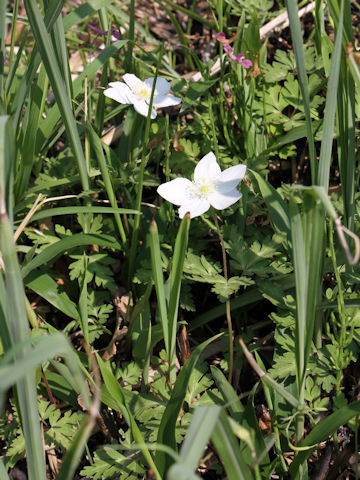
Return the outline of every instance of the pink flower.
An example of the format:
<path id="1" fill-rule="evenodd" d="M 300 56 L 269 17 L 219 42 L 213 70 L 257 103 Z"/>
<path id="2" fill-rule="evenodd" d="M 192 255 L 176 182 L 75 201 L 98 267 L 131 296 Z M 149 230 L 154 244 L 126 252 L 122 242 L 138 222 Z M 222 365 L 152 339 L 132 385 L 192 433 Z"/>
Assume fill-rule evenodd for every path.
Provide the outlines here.
<path id="1" fill-rule="evenodd" d="M 245 69 L 249 68 L 253 65 L 251 60 L 247 59 L 245 59 L 245 54 L 244 56 L 243 52 L 240 52 L 236 57 L 235 61 L 238 63 L 240 63 Z"/>
<path id="2" fill-rule="evenodd" d="M 214 38 L 219 41 L 221 42 L 221 40 L 226 40 L 226 36 L 225 36 L 224 32 L 220 32 L 216 34 L 215 34 Z"/>
<path id="3" fill-rule="evenodd" d="M 229 43 L 230 41 L 226 39 L 226 35 L 222 32 L 218 32 L 214 37 L 218 41 L 223 44 L 224 51 L 226 52 L 230 59 L 240 64 L 245 68 L 249 68 L 253 65 L 251 60 L 245 58 L 245 55 L 241 51 L 236 57 L 233 52 L 233 48 Z"/>

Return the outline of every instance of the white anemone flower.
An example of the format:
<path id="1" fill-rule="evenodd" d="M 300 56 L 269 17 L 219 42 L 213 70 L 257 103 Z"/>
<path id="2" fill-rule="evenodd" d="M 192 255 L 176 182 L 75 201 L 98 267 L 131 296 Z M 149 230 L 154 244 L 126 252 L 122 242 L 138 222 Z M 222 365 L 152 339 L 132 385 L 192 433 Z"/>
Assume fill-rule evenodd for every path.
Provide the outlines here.
<path id="1" fill-rule="evenodd" d="M 188 211 L 191 218 L 199 216 L 206 212 L 211 206 L 220 210 L 229 207 L 241 198 L 242 194 L 238 191 L 237 187 L 245 175 L 246 169 L 245 165 L 236 165 L 221 171 L 220 167 L 213 152 L 210 152 L 201 159 L 195 168 L 194 173 L 194 181 L 184 178 L 178 178 L 162 184 L 158 187 L 157 192 L 165 199 L 176 205 L 180 206 L 179 211 L 180 218 L 183 218 Z"/>
<path id="2" fill-rule="evenodd" d="M 149 110 L 149 106 L 154 78 L 149 78 L 144 81 L 141 80 L 133 74 L 124 74 L 123 77 L 125 83 L 117 81 L 109 83 L 109 88 L 104 91 L 104 95 L 115 100 L 120 103 L 125 104 L 133 104 L 136 111 L 143 116 L 147 117 Z M 153 107 L 161 108 L 176 105 L 180 103 L 181 99 L 169 93 L 171 86 L 165 79 L 158 77 L 156 81 L 155 89 L 153 99 Z M 155 119 L 157 115 L 154 108 L 152 108 L 151 115 L 151 119 Z"/>

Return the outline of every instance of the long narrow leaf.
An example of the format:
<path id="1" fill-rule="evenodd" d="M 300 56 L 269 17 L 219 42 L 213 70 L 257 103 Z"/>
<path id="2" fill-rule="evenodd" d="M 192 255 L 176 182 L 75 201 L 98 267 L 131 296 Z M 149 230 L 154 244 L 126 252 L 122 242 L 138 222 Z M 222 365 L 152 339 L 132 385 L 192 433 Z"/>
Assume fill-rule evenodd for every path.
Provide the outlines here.
<path id="1" fill-rule="evenodd" d="M 157 226 L 155 221 L 153 220 L 150 226 L 150 244 L 151 252 L 152 274 L 157 296 L 158 305 L 166 350 L 169 362 L 170 362 L 169 351 L 170 353 L 169 334 L 169 329 L 168 316 L 165 293 L 164 279 L 162 269 L 162 265 L 160 249 L 160 245 Z"/>
<path id="2" fill-rule="evenodd" d="M 35 36 L 37 45 L 51 83 L 55 97 L 59 106 L 71 145 L 72 145 L 73 153 L 78 163 L 78 167 L 83 189 L 86 191 L 89 189 L 89 183 L 84 154 L 83 151 L 76 123 L 72 110 L 71 100 L 68 96 L 65 84 L 62 77 L 49 37 L 44 21 L 35 2 L 28 0 L 24 0 L 24 3 L 31 27 Z"/>
<path id="3" fill-rule="evenodd" d="M 212 440 L 224 467 L 229 480 L 250 480 L 254 478 L 252 473 L 242 456 L 238 441 L 233 433 L 227 417 L 224 411 L 222 411 L 219 416 L 217 423 L 212 436 Z"/>
<path id="4" fill-rule="evenodd" d="M 277 191 L 256 172 L 252 170 L 252 174 L 255 178 L 257 182 L 262 195 L 267 206 L 270 214 L 271 220 L 276 230 L 280 233 L 286 233 L 288 240 L 290 240 L 290 226 L 289 215 L 287 206 L 285 202 Z"/>
<path id="5" fill-rule="evenodd" d="M 89 131 L 91 144 L 96 156 L 100 169 L 105 186 L 108 198 L 113 208 L 117 208 L 117 202 L 113 187 L 111 180 L 109 171 L 107 163 L 103 152 L 103 148 L 102 143 L 100 139 L 91 125 L 92 124 L 88 124 L 88 129 Z M 118 214 L 127 212 L 114 212 L 114 217 L 123 243 L 126 244 L 126 236 L 120 215 Z"/>
<path id="6" fill-rule="evenodd" d="M 197 467 L 206 445 L 210 438 L 217 422 L 221 411 L 221 407 L 214 405 L 209 406 L 204 406 L 196 408 L 192 418 L 190 426 L 187 431 L 185 438 L 183 442 L 179 456 L 183 463 L 190 469 L 194 471 Z"/>
<path id="7" fill-rule="evenodd" d="M 85 206 L 75 206 L 71 207 L 61 207 L 43 210 L 35 214 L 30 220 L 35 221 L 45 218 L 61 215 L 77 214 L 82 213 L 120 214 L 138 214 L 137 210 L 123 208 L 111 207 Z"/>
<path id="8" fill-rule="evenodd" d="M 327 92 L 325 110 L 323 133 L 323 137 L 321 145 L 320 157 L 317 184 L 323 186 L 327 191 L 329 184 L 329 180 L 331 160 L 331 156 L 333 140 L 335 124 L 335 117 L 337 102 L 337 95 L 339 80 L 340 67 L 343 23 L 344 1 L 342 0 L 341 4 L 340 19 L 336 37 L 335 46 L 332 60 Z"/>
<path id="9" fill-rule="evenodd" d="M 298 75 L 298 79 L 303 99 L 304 109 L 306 122 L 309 147 L 309 155 L 310 159 L 312 183 L 316 183 L 318 168 L 316 158 L 316 154 L 312 126 L 310 108 L 310 100 L 308 84 L 305 65 L 303 46 L 303 41 L 301 31 L 300 21 L 298 15 L 298 6 L 296 0 L 287 0 L 287 9 L 289 18 L 293 47 L 295 56 Z"/>
<path id="10" fill-rule="evenodd" d="M 24 299 L 25 295 L 13 240 L 13 233 L 5 208 L 5 201 L 2 193 L 0 190 L 0 250 L 2 254 L 5 267 L 5 275 L 7 302 L 6 320 L 9 328 L 13 344 L 20 343 L 29 339 L 29 330 Z M 35 381 L 35 371 L 33 370 L 24 375 L 24 377 L 16 383 L 16 389 L 21 420 L 21 424 L 24 435 L 27 455 L 27 460 L 28 476 L 29 480 L 45 480 L 46 476 L 40 427 L 40 421 L 37 408 L 37 395 Z M 23 350 L 19 356 L 19 360 L 27 357 L 27 351 Z M 0 157 L 0 165 L 3 161 Z"/>
<path id="11" fill-rule="evenodd" d="M 176 377 L 175 372 L 175 357 L 178 308 L 180 295 L 180 291 L 183 272 L 183 267 L 187 249 L 190 224 L 190 215 L 185 215 L 181 223 L 176 239 L 172 261 L 170 280 L 170 291 L 168 312 L 169 330 L 169 343 L 170 349 L 169 354 L 169 358 L 171 362 L 170 367 L 170 380 L 172 384 Z"/>
<path id="12" fill-rule="evenodd" d="M 172 465 L 169 470 L 167 476 L 168 480 L 196 480 L 200 478 L 193 472 L 197 467 L 202 456 L 206 445 L 211 437 L 221 411 L 221 407 L 213 405 L 209 406 L 201 406 L 195 409 L 190 426 L 187 431 L 184 441 L 181 448 L 179 461 Z"/>
<path id="13" fill-rule="evenodd" d="M 5 106 L 4 83 L 4 74 L 5 56 L 5 52 L 6 28 L 6 8 L 7 4 L 6 0 L 0 0 L 0 114 L 1 112 L 1 106 Z"/>
<path id="14" fill-rule="evenodd" d="M 219 390 L 222 394 L 226 402 L 225 406 L 229 411 L 231 413 L 231 417 L 235 419 L 240 414 L 244 413 L 245 409 L 240 400 L 235 390 L 221 371 L 221 370 L 216 367 L 211 365 L 210 369 L 216 385 Z"/>

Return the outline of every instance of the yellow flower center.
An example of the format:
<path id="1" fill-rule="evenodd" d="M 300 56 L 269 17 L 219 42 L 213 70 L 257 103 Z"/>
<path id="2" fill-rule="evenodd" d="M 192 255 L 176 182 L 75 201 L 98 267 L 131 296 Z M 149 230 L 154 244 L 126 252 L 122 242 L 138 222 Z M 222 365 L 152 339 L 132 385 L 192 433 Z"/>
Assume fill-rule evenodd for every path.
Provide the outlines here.
<path id="1" fill-rule="evenodd" d="M 207 197 L 215 191 L 217 190 L 217 182 L 212 179 L 208 178 L 202 178 L 195 182 L 194 181 L 195 190 L 195 194 L 199 197 L 203 198 L 203 199 Z"/>
<path id="2" fill-rule="evenodd" d="M 151 101 L 150 100 L 151 94 L 151 87 L 143 82 L 138 81 L 138 84 L 133 87 L 133 93 L 137 96 L 139 100 L 144 100 L 147 102 Z"/>
<path id="3" fill-rule="evenodd" d="M 146 100 L 148 96 L 148 92 L 146 88 L 142 88 L 139 92 L 139 96 L 140 96 Z"/>

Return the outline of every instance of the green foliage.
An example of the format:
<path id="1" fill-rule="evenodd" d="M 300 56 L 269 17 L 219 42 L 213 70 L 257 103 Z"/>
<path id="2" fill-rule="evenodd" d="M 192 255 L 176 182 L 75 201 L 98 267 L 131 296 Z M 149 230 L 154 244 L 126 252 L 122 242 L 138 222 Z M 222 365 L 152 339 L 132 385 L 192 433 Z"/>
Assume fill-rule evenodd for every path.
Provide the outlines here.
<path id="1" fill-rule="evenodd" d="M 70 448 L 71 444 L 78 429 L 83 416 L 82 412 L 72 412 L 68 410 L 63 413 L 52 404 L 41 399 L 38 403 L 39 414 L 43 424 L 45 445 L 49 448 L 55 448 L 58 453 L 63 452 Z M 0 420 L 0 438 L 4 441 L 8 441 L 8 448 L 6 454 L 5 461 L 7 468 L 13 467 L 19 459 L 24 457 L 25 453 L 25 440 L 20 425 L 18 412 L 14 404 L 11 411 L 4 411 Z"/>
<path id="2" fill-rule="evenodd" d="M 106 445 L 95 451 L 92 464 L 83 468 L 80 473 L 84 478 L 88 478 L 90 476 L 95 480 L 99 480 L 113 478 L 116 474 L 120 480 L 136 480 L 146 472 L 137 458 L 134 459 L 134 454 L 130 452 L 128 457 L 115 448 L 117 445 Z"/>

